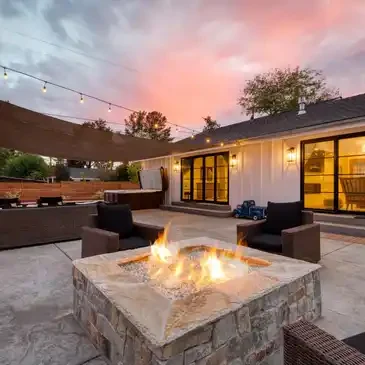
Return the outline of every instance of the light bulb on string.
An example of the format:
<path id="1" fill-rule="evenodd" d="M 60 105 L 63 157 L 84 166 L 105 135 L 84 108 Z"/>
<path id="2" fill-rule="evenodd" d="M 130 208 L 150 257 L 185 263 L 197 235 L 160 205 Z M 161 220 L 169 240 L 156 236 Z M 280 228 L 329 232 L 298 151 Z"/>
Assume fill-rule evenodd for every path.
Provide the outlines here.
<path id="1" fill-rule="evenodd" d="M 110 102 L 109 105 L 108 112 L 110 113 L 112 111 Z"/>
<path id="2" fill-rule="evenodd" d="M 190 138 L 193 139 L 195 138 L 195 135 L 193 133 Z"/>
<path id="3" fill-rule="evenodd" d="M 80 103 L 83 104 L 84 103 L 84 99 L 83 94 L 80 94 Z"/>
<path id="4" fill-rule="evenodd" d="M 45 81 L 42 91 L 44 92 L 42 93 L 46 93 L 47 91 L 46 83 L 47 84 Z"/>
<path id="5" fill-rule="evenodd" d="M 211 139 L 210 141 L 210 138 L 206 138 L 206 143 L 210 143 Z"/>
<path id="6" fill-rule="evenodd" d="M 224 146 L 224 142 L 220 142 L 220 146 L 223 147 Z"/>
<path id="7" fill-rule="evenodd" d="M 155 123 L 154 126 L 155 129 L 158 129 L 159 126 L 158 123 Z"/>
<path id="8" fill-rule="evenodd" d="M 7 80 L 8 79 L 8 75 L 6 71 L 6 68 L 4 68 L 4 79 Z"/>

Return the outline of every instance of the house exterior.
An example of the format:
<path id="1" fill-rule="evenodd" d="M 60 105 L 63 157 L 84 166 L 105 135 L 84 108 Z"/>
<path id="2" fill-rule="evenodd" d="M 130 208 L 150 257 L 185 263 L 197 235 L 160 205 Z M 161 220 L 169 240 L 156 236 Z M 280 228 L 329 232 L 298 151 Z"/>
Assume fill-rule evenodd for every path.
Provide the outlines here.
<path id="1" fill-rule="evenodd" d="M 317 211 L 336 213 L 365 213 L 365 93 L 354 97 L 336 99 L 309 105 L 300 105 L 297 111 L 292 111 L 225 126 L 207 134 L 199 134 L 189 142 L 200 146 L 197 150 L 141 160 L 143 169 L 164 167 L 168 170 L 169 188 L 165 197 L 166 204 L 181 201 L 189 201 L 235 206 L 245 200 L 255 200 L 257 205 L 266 205 L 268 201 L 282 202 L 303 199 L 305 208 Z M 177 141 L 176 146 L 188 141 Z M 205 147 L 200 147 L 205 140 Z"/>

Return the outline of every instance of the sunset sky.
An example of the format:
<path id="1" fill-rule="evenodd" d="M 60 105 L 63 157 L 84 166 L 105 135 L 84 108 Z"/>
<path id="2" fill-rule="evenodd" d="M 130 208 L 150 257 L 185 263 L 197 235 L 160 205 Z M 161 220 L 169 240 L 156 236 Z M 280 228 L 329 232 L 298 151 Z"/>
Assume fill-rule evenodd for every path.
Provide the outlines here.
<path id="1" fill-rule="evenodd" d="M 365 34 L 364 30 L 365 0 L 254 0 L 19 0 L 0 0 L 0 63 L 133 109 L 162 112 L 172 122 L 198 129 L 203 127 L 202 117 L 209 114 L 223 124 L 230 124 L 247 118 L 237 104 L 240 89 L 255 74 L 275 67 L 296 66 L 308 66 L 323 70 L 330 86 L 338 87 L 343 97 L 365 92 Z M 37 111 L 92 118 L 106 118 L 115 123 L 122 123 L 128 112 L 114 109 L 112 113 L 107 112 L 108 106 L 85 98 L 85 103 L 80 105 L 78 96 L 49 86 L 46 95 L 41 92 L 43 85 L 36 81 L 8 72 L 8 81 L 0 80 L 0 98 Z M 187 133 L 174 131 L 174 135 L 183 138 Z M 40 41 L 35 38 L 62 46 L 56 47 Z M 113 124 L 113 128 L 119 130 L 124 128 Z"/>

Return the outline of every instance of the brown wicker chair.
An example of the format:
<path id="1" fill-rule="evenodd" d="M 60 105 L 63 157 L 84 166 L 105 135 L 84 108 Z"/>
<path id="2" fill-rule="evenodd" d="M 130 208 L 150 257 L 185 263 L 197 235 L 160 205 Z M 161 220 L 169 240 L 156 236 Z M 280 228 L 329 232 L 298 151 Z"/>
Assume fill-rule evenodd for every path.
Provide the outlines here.
<path id="1" fill-rule="evenodd" d="M 265 220 L 248 222 L 244 224 L 237 225 L 237 243 L 245 242 L 249 247 L 261 250 L 315 263 L 321 260 L 320 249 L 320 225 L 313 222 L 313 212 L 302 211 L 301 216 L 301 225 L 291 228 L 282 230 L 280 234 L 265 234 Z M 260 245 L 257 241 L 261 239 L 266 242 Z"/>
<path id="2" fill-rule="evenodd" d="M 333 336 L 320 329 L 313 324 L 306 321 L 299 321 L 283 328 L 284 334 L 284 365 L 365 365 L 365 355 L 361 353 L 354 348 L 347 345 Z"/>
<path id="3" fill-rule="evenodd" d="M 103 229 L 101 229 L 100 220 L 98 214 L 92 214 L 89 218 L 89 222 L 88 226 L 83 227 L 81 258 L 97 255 L 131 249 L 147 246 L 155 241 L 159 235 L 163 233 L 164 229 L 163 227 L 150 225 L 142 223 L 132 222 L 133 225 L 131 234 L 126 238 L 121 239 L 119 234 L 114 232 Z M 123 218 L 121 218 L 120 222 L 123 222 Z"/>

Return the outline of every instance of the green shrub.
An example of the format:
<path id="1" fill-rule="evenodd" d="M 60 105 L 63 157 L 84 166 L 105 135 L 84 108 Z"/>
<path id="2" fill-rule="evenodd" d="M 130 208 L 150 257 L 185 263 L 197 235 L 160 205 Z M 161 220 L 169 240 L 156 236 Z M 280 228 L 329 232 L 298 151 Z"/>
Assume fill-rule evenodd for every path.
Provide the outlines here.
<path id="1" fill-rule="evenodd" d="M 139 182 L 138 173 L 141 169 L 141 164 L 139 163 L 128 164 L 128 169 L 129 181 L 136 183 L 138 183 Z"/>
<path id="2" fill-rule="evenodd" d="M 23 155 L 16 156 L 7 161 L 4 171 L 4 175 L 11 177 L 23 178 L 42 179 L 47 177 L 49 172 L 49 168 L 43 158 L 39 156 L 28 154 L 21 154 Z"/>

